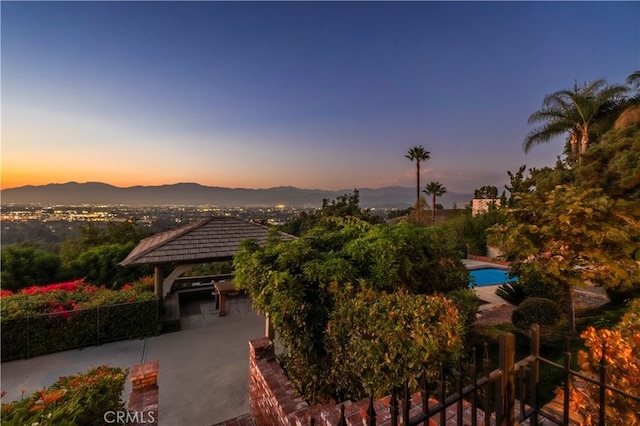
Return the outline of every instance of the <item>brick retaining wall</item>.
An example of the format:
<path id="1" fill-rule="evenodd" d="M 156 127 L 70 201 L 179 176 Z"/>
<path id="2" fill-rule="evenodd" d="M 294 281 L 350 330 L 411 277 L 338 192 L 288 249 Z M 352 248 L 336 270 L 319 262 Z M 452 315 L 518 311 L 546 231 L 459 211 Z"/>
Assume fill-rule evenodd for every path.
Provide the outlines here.
<path id="1" fill-rule="evenodd" d="M 131 367 L 130 374 L 132 389 L 127 407 L 128 412 L 130 413 L 128 425 L 135 426 L 141 425 L 154 426 L 158 426 L 158 411 L 159 389 L 157 384 L 157 380 L 159 368 L 159 360 L 149 362 L 140 364 L 136 364 Z"/>
<path id="2" fill-rule="evenodd" d="M 363 425 L 365 420 L 369 402 L 366 398 L 357 402 L 346 401 L 337 405 L 332 403 L 328 404 L 311 406 L 296 394 L 292 384 L 286 377 L 282 369 L 275 359 L 273 344 L 267 336 L 249 341 L 250 353 L 250 375 L 249 380 L 250 414 L 256 426 L 305 426 L 310 424 L 311 417 L 315 418 L 315 424 L 319 426 L 330 426 L 338 424 L 340 416 L 340 406 L 344 407 L 345 416 L 348 426 Z M 390 395 L 373 402 L 376 413 L 376 425 L 381 426 L 391 426 L 390 411 Z M 422 402 L 420 393 L 416 392 L 412 397 L 411 418 L 422 411 Z M 463 424 L 471 424 L 471 404 L 464 400 L 463 405 Z M 456 410 L 454 405 L 446 410 L 447 422 L 456 420 Z M 484 422 L 484 413 L 478 409 L 477 418 L 479 424 Z M 433 417 L 431 424 L 435 424 L 439 419 L 439 415 Z M 434 405 L 438 402 L 431 399 L 428 404 Z"/>

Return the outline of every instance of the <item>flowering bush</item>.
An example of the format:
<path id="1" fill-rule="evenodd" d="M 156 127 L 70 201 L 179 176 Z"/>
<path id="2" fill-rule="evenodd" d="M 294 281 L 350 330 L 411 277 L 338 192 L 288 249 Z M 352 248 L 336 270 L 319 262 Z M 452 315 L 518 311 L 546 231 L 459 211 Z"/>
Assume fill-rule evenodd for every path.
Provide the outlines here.
<path id="1" fill-rule="evenodd" d="M 31 396 L 14 402 L 2 404 L 2 424 L 47 425 L 104 425 L 104 412 L 124 410 L 124 403 L 120 400 L 127 374 L 127 370 L 120 368 L 113 368 L 103 365 L 69 377 L 60 377 L 51 387 L 34 392 Z"/>
<path id="2" fill-rule="evenodd" d="M 606 384 L 633 395 L 640 395 L 640 298 L 632 302 L 628 311 L 613 330 L 603 329 L 597 330 L 593 327 L 588 327 L 581 336 L 588 351 L 580 351 L 577 356 L 581 372 L 597 380 L 599 376 L 599 363 L 603 356 L 606 367 Z M 640 425 L 640 403 L 636 402 L 610 390 L 606 390 L 606 405 L 605 410 L 606 424 Z M 572 386 L 570 390 L 570 397 L 573 409 L 582 415 L 586 425 L 598 424 L 599 392 L 599 386 L 587 383 L 583 386 Z"/>
<path id="3" fill-rule="evenodd" d="M 4 289 L 0 295 L 1 302 L 0 309 L 0 315 L 3 320 L 43 314 L 58 313 L 65 318 L 69 318 L 73 312 L 102 306 L 151 300 L 155 297 L 153 292 L 146 291 L 148 288 L 146 282 L 127 284 L 120 290 L 112 290 L 87 284 L 82 280 L 72 281 L 25 288 L 15 293 Z"/>
<path id="4" fill-rule="evenodd" d="M 120 290 L 113 290 L 86 284 L 81 280 L 25 288 L 15 293 L 5 292 L 1 295 L 0 312 L 2 331 L 0 335 L 2 361 L 34 356 L 117 340 L 155 335 L 159 331 L 158 300 L 149 287 L 150 280 L 126 285 Z"/>

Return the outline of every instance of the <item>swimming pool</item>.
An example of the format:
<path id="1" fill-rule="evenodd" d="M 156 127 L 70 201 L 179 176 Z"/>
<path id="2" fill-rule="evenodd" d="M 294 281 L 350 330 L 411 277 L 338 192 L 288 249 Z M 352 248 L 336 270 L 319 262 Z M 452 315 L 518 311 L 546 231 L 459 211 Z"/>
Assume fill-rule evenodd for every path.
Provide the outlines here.
<path id="1" fill-rule="evenodd" d="M 517 277 L 509 278 L 507 270 L 495 268 L 483 268 L 469 271 L 471 277 L 470 280 L 470 286 L 480 286 L 478 287 L 486 286 L 499 285 L 508 282 L 513 282 L 517 281 Z"/>

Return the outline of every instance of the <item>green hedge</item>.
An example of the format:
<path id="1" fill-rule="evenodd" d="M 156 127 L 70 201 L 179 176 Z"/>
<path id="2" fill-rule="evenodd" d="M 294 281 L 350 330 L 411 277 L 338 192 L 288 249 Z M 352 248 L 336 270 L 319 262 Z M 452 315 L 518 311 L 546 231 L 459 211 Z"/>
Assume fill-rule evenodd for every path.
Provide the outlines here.
<path id="1" fill-rule="evenodd" d="M 1 337 L 2 361 L 25 358 L 119 340 L 140 338 L 157 334 L 159 329 L 158 299 L 112 305 L 66 312 L 37 315 L 12 319 L 3 319 L 1 323 L 2 329 Z"/>

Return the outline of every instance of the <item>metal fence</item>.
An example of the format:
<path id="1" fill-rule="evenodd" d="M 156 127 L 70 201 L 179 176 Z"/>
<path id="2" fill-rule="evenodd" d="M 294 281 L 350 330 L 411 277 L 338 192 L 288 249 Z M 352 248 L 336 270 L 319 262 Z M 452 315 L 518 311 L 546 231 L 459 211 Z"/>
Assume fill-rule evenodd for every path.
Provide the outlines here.
<path id="1" fill-rule="evenodd" d="M 449 425 L 514 425 L 527 420 L 530 425 L 549 424 L 568 425 L 570 413 L 569 398 L 572 379 L 576 378 L 597 387 L 599 396 L 597 424 L 602 426 L 606 424 L 605 411 L 607 404 L 607 395 L 615 394 L 636 402 L 640 402 L 640 395 L 633 395 L 606 384 L 606 368 L 604 354 L 600 362 L 599 378 L 589 377 L 570 368 L 571 353 L 568 346 L 564 355 L 564 365 L 559 364 L 540 356 L 540 331 L 537 325 L 532 328 L 530 356 L 515 362 L 515 336 L 509 332 L 500 336 L 498 368 L 490 371 L 491 362 L 486 345 L 480 369 L 474 355 L 465 372 L 460 363 L 449 381 L 441 367 L 440 377 L 435 386 L 427 381 L 424 374 L 418 379 L 421 408 L 419 413 L 411 415 L 415 399 L 409 390 L 409 380 L 405 381 L 403 387 L 390 391 L 389 414 L 381 416 L 389 420 L 392 426 L 401 425 L 408 426 L 429 425 L 432 418 L 439 419 L 430 424 Z M 561 418 L 538 405 L 539 375 L 541 363 L 563 370 L 564 376 L 562 409 Z M 373 394 L 369 396 L 368 410 L 363 415 L 365 425 L 376 426 L 376 413 Z M 348 425 L 344 412 L 344 405 L 340 405 L 339 426 Z M 434 396 L 436 400 L 429 403 L 429 396 Z M 310 424 L 315 425 L 315 418 L 310 418 Z M 447 381 L 451 390 L 447 393 Z"/>
<path id="2" fill-rule="evenodd" d="M 31 357 L 49 353 L 101 344 L 112 341 L 144 337 L 157 334 L 159 330 L 159 322 L 158 299 L 148 301 L 125 303 L 71 311 L 66 311 L 5 320 L 2 321 L 1 345 L 1 355 L 2 361 Z"/>

